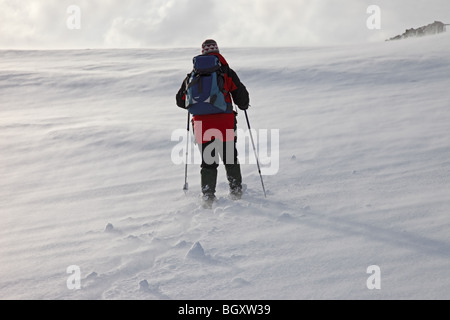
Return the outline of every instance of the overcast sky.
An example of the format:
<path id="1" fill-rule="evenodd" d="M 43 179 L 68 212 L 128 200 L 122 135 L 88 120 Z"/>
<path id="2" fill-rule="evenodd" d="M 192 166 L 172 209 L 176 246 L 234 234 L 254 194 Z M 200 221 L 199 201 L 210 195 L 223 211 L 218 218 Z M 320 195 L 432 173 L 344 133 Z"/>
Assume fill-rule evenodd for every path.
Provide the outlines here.
<path id="1" fill-rule="evenodd" d="M 288 46 L 321 45 L 357 42 L 381 41 L 404 32 L 406 28 L 417 27 L 431 23 L 436 20 L 450 23 L 450 0 L 226 0 L 19 0 L 0 0 L 0 48 L 41 48 L 45 49 L 58 48 L 113 48 L 190 47 L 200 46 L 205 38 L 213 38 L 219 43 L 219 47 L 252 46 Z M 380 9 L 380 29 L 369 29 L 366 22 L 374 13 L 366 13 L 369 5 L 377 5 Z M 78 6 L 81 14 L 78 19 L 74 11 L 66 12 L 70 5 Z M 67 25 L 75 26 L 78 21 L 80 29 L 71 29 Z"/>

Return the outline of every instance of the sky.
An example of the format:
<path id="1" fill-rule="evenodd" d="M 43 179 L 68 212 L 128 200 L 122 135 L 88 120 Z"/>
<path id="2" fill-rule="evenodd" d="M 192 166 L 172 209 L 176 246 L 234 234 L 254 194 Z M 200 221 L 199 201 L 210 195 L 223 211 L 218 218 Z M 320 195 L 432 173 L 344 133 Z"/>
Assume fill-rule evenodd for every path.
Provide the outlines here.
<path id="1" fill-rule="evenodd" d="M 450 24 L 450 0 L 226 0 L 67 0 L 0 0 L 0 48 L 35 49 L 84 48 L 142 48 L 193 47 L 200 46 L 205 39 L 212 38 L 218 42 L 219 47 L 298 46 L 323 45 L 346 43 L 382 41 L 404 32 L 407 28 L 424 26 L 437 20 Z M 369 9 L 374 5 L 380 8 L 378 12 Z"/>

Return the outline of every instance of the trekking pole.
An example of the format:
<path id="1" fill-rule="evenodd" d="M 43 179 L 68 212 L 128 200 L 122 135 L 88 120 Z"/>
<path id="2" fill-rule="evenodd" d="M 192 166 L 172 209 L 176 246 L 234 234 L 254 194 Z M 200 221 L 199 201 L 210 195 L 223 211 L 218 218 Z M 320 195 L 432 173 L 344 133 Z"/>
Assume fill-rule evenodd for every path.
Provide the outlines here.
<path id="1" fill-rule="evenodd" d="M 188 157 L 189 139 L 190 121 L 190 114 L 188 110 L 187 124 L 187 128 L 186 147 L 186 154 L 185 173 L 185 183 L 183 189 L 185 192 L 186 193 L 188 189 L 187 175 L 188 161 Z"/>
<path id="2" fill-rule="evenodd" d="M 251 141 L 252 143 L 255 156 L 257 164 L 258 171 L 260 176 L 262 186 L 265 198 L 266 196 L 267 198 L 265 188 L 262 176 L 259 162 L 258 157 L 255 146 L 251 129 L 249 119 L 247 114 L 247 110 L 244 110 L 247 123 L 250 134 Z"/>

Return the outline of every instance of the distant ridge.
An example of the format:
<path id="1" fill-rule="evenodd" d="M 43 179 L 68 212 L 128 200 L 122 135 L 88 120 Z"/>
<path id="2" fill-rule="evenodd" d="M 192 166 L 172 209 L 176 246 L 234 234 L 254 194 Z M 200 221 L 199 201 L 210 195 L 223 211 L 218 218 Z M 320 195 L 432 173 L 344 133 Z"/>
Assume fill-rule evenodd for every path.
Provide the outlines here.
<path id="1" fill-rule="evenodd" d="M 425 26 L 420 27 L 416 29 L 412 28 L 410 29 L 406 29 L 405 33 L 401 34 L 403 35 L 398 35 L 387 40 L 385 41 L 399 40 L 408 38 L 413 37 L 419 37 L 436 34 L 444 32 L 446 32 L 446 26 L 450 25 L 450 24 L 443 24 L 445 23 L 438 21 L 436 21 L 432 23 Z"/>

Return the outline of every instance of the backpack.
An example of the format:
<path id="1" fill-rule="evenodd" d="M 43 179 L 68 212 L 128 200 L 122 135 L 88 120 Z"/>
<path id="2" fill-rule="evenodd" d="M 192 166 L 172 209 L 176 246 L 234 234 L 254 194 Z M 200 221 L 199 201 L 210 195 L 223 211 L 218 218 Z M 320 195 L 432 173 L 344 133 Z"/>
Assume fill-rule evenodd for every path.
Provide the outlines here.
<path id="1" fill-rule="evenodd" d="M 186 94 L 185 105 L 191 114 L 195 115 L 199 115 L 223 113 L 232 113 L 232 105 L 225 102 L 225 97 L 228 93 L 224 88 L 225 81 L 221 66 L 222 66 L 218 57 L 214 55 L 200 55 L 193 58 L 193 71 L 188 76 L 186 80 Z"/>

